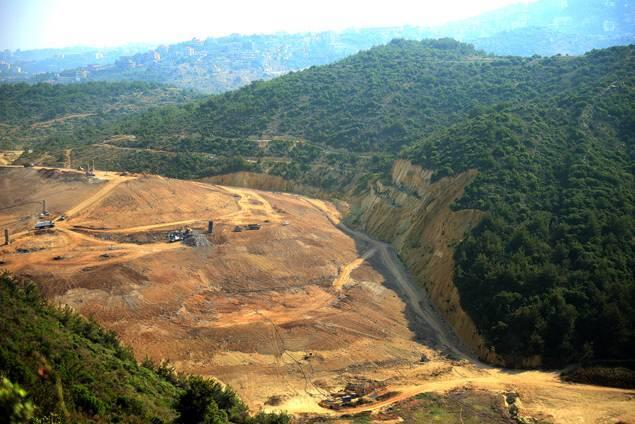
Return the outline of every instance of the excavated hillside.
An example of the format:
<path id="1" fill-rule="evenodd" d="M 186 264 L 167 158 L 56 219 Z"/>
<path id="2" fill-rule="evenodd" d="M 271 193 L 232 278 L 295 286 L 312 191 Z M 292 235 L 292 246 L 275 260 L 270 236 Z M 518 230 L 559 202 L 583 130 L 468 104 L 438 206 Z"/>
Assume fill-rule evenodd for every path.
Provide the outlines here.
<path id="1" fill-rule="evenodd" d="M 496 356 L 487 348 L 474 323 L 461 307 L 459 293 L 453 282 L 454 269 L 453 248 L 461 241 L 465 234 L 477 225 L 483 216 L 483 212 L 476 210 L 451 211 L 450 205 L 463 194 L 464 189 L 475 177 L 477 172 L 473 170 L 432 182 L 432 172 L 416 166 L 405 160 L 396 160 L 392 170 L 392 184 L 386 185 L 379 181 L 374 182 L 365 193 L 354 197 L 349 220 L 355 225 L 377 238 L 389 241 L 416 278 L 426 289 L 435 306 L 465 344 L 481 358 L 490 363 L 498 362 Z"/>
<path id="2" fill-rule="evenodd" d="M 452 282 L 452 246 L 483 217 L 479 211 L 452 211 L 449 206 L 476 175 L 473 171 L 432 183 L 429 173 L 404 161 L 395 163 L 391 185 L 374 184 L 368 193 L 356 197 L 351 210 L 358 225 L 386 240 L 390 240 L 420 282 L 415 281 L 401 263 L 392 247 L 342 224 L 340 213 L 331 203 L 302 196 L 150 176 L 98 172 L 92 177 L 75 171 L 38 168 L 0 168 L 1 200 L 0 220 L 14 230 L 12 244 L 0 247 L 0 267 L 39 282 L 44 294 L 56 304 L 66 304 L 117 333 L 133 349 L 137 358 L 170 359 L 178 370 L 213 377 L 231 385 L 253 409 L 285 410 L 294 414 L 343 415 L 369 411 L 380 415 L 390 406 L 425 392 L 446 393 L 455 390 L 484 390 L 497 399 L 505 420 L 513 417 L 544 422 L 633 422 L 633 390 L 563 383 L 557 372 L 519 371 L 492 368 L 473 360 L 436 311 L 440 311 L 469 345 L 485 357 L 488 353 L 462 309 Z M 46 198 L 55 228 L 39 231 L 29 229 L 41 211 L 41 200 Z M 169 233 L 189 234 L 187 240 L 169 243 Z M 206 232 L 209 219 L 214 221 L 212 234 Z M 505 401 L 511 392 L 515 401 L 512 407 Z"/>
<path id="3" fill-rule="evenodd" d="M 443 352 L 459 352 L 442 333 L 447 331 L 430 310 L 419 305 L 413 310 L 403 288 L 413 291 L 406 273 L 387 246 L 339 226 L 340 214 L 330 203 L 295 195 L 260 191 L 158 177 L 100 172 L 94 177 L 71 171 L 28 168 L 0 168 L 0 178 L 4 186 L 3 200 L 9 207 L 0 216 L 4 222 L 17 222 L 10 231 L 20 230 L 10 245 L 0 247 L 2 266 L 14 273 L 42 282 L 43 292 L 56 303 L 69 305 L 118 333 L 140 358 L 171 359 L 179 370 L 216 377 L 232 385 L 252 407 L 273 406 L 295 411 L 329 412 L 317 404 L 354 382 L 367 382 L 379 389 L 398 378 L 448 373 L 454 360 Z M 40 210 L 38 200 L 47 198 L 55 228 L 45 231 L 30 230 Z M 196 243 L 167 242 L 168 233 L 191 227 Z M 208 220 L 214 221 L 213 234 L 206 234 Z"/>
<path id="4" fill-rule="evenodd" d="M 272 191 L 277 191 L 299 193 L 306 195 L 320 196 L 324 194 L 323 190 L 294 182 L 278 176 L 258 173 L 241 171 L 233 173 L 203 178 L 199 181 L 215 184 L 249 188 Z"/>

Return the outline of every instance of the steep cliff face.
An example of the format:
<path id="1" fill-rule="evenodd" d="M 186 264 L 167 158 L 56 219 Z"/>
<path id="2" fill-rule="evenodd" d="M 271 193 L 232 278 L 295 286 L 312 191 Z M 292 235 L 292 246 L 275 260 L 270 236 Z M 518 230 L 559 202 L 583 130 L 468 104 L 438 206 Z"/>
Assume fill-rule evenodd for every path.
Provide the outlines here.
<path id="1" fill-rule="evenodd" d="M 487 348 L 474 323 L 461 307 L 459 293 L 453 282 L 454 271 L 453 248 L 462 240 L 466 233 L 476 226 L 484 216 L 483 212 L 476 210 L 451 211 L 450 205 L 463 194 L 465 187 L 477 176 L 477 170 L 472 170 L 433 182 L 431 172 L 402 159 L 394 163 L 392 171 L 392 184 L 386 185 L 378 181 L 372 184 L 366 192 L 353 198 L 349 218 L 353 224 L 378 238 L 391 242 L 416 279 L 424 285 L 438 310 L 454 329 L 458 336 L 481 358 L 491 363 L 499 362 L 498 358 Z"/>
<path id="2" fill-rule="evenodd" d="M 477 174 L 477 170 L 471 170 L 455 176 L 432 182 L 432 171 L 426 170 L 405 160 L 396 160 L 392 170 L 392 181 L 389 185 L 376 180 L 367 190 L 351 195 L 348 219 L 355 226 L 380 239 L 390 242 L 415 278 L 425 287 L 438 310 L 466 345 L 485 361 L 496 364 L 502 363 L 501 359 L 487 348 L 474 323 L 462 308 L 458 291 L 453 282 L 454 272 L 453 248 L 483 219 L 484 213 L 478 210 L 451 211 L 450 205 L 463 195 L 465 187 L 473 181 Z M 313 187 L 306 186 L 275 176 L 244 172 L 204 178 L 205 182 L 267 190 L 293 192 L 322 197 L 326 194 Z"/>

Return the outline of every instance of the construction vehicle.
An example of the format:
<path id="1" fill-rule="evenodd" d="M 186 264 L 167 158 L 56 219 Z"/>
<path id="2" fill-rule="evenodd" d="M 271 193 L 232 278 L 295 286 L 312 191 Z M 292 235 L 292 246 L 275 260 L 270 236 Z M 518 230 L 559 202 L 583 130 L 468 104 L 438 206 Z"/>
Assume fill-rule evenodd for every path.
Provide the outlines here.
<path id="1" fill-rule="evenodd" d="M 53 221 L 47 220 L 43 220 L 45 221 L 39 221 L 36 223 L 34 228 L 37 230 L 39 230 L 51 228 L 55 227 L 55 225 Z"/>
<path id="2" fill-rule="evenodd" d="M 168 235 L 168 242 L 171 243 L 184 240 L 184 235 L 183 233 L 179 231 L 174 231 L 176 232 L 170 232 Z"/>
<path id="3" fill-rule="evenodd" d="M 238 225 L 234 227 L 233 232 L 240 232 L 244 230 L 258 230 L 261 228 L 261 224 L 249 224 L 242 226 Z"/>
<path id="4" fill-rule="evenodd" d="M 92 177 L 96 175 L 94 171 L 95 171 L 95 169 L 94 160 L 92 163 L 92 171 L 90 164 L 88 164 L 85 172 L 85 176 L 90 177 Z"/>

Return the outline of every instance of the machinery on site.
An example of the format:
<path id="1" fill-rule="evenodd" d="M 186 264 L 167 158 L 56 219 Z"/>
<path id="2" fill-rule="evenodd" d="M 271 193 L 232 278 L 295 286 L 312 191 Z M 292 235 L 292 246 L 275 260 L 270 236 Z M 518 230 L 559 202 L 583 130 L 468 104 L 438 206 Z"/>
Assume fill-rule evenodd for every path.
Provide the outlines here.
<path id="1" fill-rule="evenodd" d="M 249 224 L 242 226 L 238 225 L 234 227 L 233 232 L 240 232 L 244 230 L 257 230 L 261 229 L 262 225 L 261 224 L 253 223 L 254 224 Z"/>
<path id="2" fill-rule="evenodd" d="M 184 240 L 184 233 L 180 231 L 173 231 L 175 232 L 170 232 L 168 235 L 168 242 L 171 243 Z"/>
<path id="3" fill-rule="evenodd" d="M 43 220 L 37 222 L 34 227 L 36 230 L 40 230 L 47 229 L 55 227 L 55 225 L 53 221 L 49 220 Z"/>
<path id="4" fill-rule="evenodd" d="M 46 200 L 42 200 L 42 210 L 39 215 L 41 219 L 42 218 L 50 215 L 46 207 Z"/>

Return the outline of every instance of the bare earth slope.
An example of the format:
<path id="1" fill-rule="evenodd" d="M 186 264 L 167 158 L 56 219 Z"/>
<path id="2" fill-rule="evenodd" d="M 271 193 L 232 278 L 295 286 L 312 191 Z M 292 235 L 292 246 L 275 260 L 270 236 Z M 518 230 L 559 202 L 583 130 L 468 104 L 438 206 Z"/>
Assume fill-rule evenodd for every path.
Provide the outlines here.
<path id="1" fill-rule="evenodd" d="M 473 361 L 432 307 L 424 292 L 414 283 L 389 246 L 341 226 L 339 213 L 330 203 L 282 193 L 273 193 L 155 177 L 99 173 L 93 178 L 75 172 L 0 167 L 0 221 L 19 234 L 11 245 L 0 247 L 1 267 L 41 282 L 48 298 L 71 306 L 117 332 L 139 357 L 168 358 L 181 370 L 216 377 L 233 386 L 252 408 L 286 409 L 294 413 L 337 414 L 317 405 L 350 384 L 371 386 L 378 401 L 364 406 L 342 408 L 336 413 L 377 410 L 423 391 L 444 391 L 467 386 L 499 392 L 516 390 L 522 401 L 522 414 L 559 422 L 634 421 L 633 391 L 561 383 L 555 373 L 533 372 L 511 372 L 490 368 Z M 29 230 L 41 208 L 37 201 L 46 198 L 54 218 L 63 213 L 69 216 L 52 230 L 38 233 Z M 198 247 L 166 242 L 166 232 L 188 227 L 198 234 Z M 262 229 L 233 232 L 235 226 L 258 223 Z M 214 221 L 214 234 L 205 234 L 208 219 Z"/>

